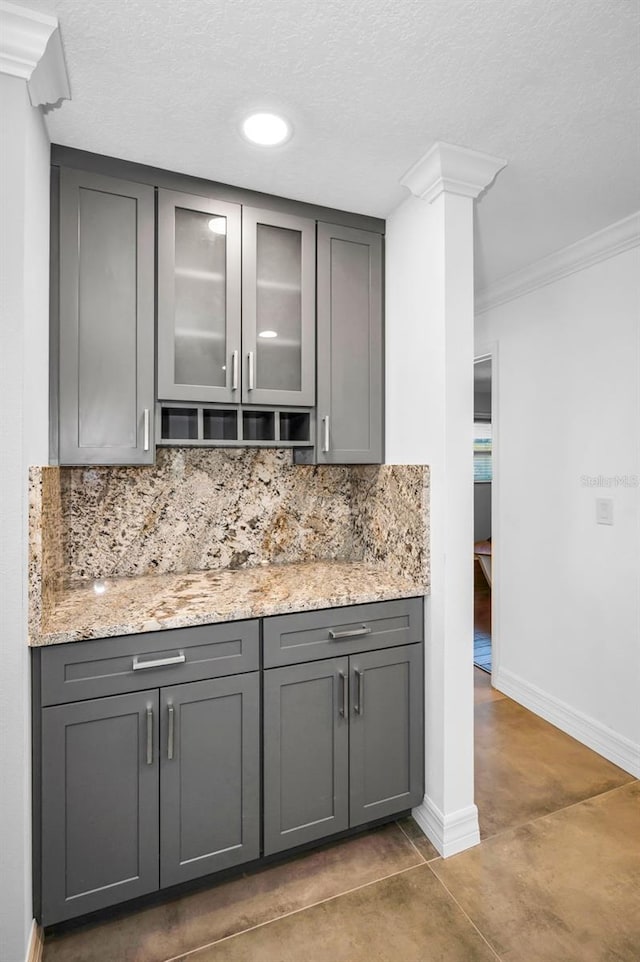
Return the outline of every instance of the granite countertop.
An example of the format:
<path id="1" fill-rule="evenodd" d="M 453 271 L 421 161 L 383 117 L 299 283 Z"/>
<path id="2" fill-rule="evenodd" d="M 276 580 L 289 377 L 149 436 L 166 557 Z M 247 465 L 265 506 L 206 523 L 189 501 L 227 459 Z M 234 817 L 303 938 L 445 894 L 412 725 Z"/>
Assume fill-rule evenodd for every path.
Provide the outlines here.
<path id="1" fill-rule="evenodd" d="M 383 565 L 360 562 L 316 561 L 303 563 L 273 564 L 238 570 L 221 569 L 182 574 L 163 574 L 116 578 L 77 584 L 62 591 L 43 615 L 41 631 L 30 637 L 30 646 L 43 646 L 82 640 L 254 618 L 279 614 L 418 596 L 425 592 L 414 579 L 394 574 Z"/>

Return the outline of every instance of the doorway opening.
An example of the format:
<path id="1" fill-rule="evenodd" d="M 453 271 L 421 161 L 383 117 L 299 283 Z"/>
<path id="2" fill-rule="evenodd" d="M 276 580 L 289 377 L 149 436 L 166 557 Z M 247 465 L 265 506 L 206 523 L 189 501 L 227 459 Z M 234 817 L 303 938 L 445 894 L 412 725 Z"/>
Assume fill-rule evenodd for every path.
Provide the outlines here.
<path id="1" fill-rule="evenodd" d="M 492 375 L 492 358 L 484 356 L 474 360 L 474 421 L 473 444 L 474 490 L 474 666 L 491 674 L 493 659 L 491 632 L 491 597 L 493 576 L 492 553 L 492 492 L 493 470 Z"/>

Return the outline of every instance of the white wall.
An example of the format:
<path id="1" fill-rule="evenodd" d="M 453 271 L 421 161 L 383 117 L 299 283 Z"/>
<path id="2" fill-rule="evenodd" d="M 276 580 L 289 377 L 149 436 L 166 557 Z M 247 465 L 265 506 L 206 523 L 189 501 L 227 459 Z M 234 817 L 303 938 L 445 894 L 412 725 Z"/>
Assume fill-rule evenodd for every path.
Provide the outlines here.
<path id="1" fill-rule="evenodd" d="M 640 249 L 633 248 L 477 316 L 476 345 L 498 341 L 498 486 L 497 551 L 500 557 L 494 601 L 499 632 L 499 667 L 494 681 L 497 686 L 627 769 L 640 776 L 640 566 L 640 446 Z M 610 496 L 614 503 L 614 526 L 596 525 L 595 497 Z M 630 476 L 630 486 L 594 487 L 584 485 L 583 476 Z"/>
<path id="2" fill-rule="evenodd" d="M 32 916 L 31 891 L 30 695 L 28 650 L 26 644 L 27 578 L 27 470 L 29 463 L 46 463 L 48 458 L 48 291 L 49 213 L 49 143 L 40 111 L 30 105 L 25 81 L 1 74 L 0 81 L 3 127 L 0 179 L 0 530 L 2 534 L 0 557 L 0 741 L 2 778 L 0 782 L 0 850 L 3 858 L 0 876 L 0 958 L 9 962 L 20 962 L 25 956 Z"/>

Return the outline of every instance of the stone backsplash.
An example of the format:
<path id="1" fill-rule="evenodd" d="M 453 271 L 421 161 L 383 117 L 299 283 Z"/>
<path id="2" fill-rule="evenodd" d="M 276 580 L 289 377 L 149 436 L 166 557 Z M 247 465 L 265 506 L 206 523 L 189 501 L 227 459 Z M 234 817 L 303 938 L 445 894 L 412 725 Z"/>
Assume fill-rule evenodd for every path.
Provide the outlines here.
<path id="1" fill-rule="evenodd" d="M 55 590 L 57 579 L 69 585 L 83 580 L 254 566 L 264 564 L 316 561 L 364 561 L 383 564 L 427 587 L 429 579 L 428 467 L 411 465 L 359 466 L 295 466 L 290 451 L 269 449 L 215 449 L 170 448 L 158 450 L 156 465 L 145 467 L 33 468 L 31 474 L 31 548 L 34 568 L 41 564 L 42 576 L 41 594 Z"/>

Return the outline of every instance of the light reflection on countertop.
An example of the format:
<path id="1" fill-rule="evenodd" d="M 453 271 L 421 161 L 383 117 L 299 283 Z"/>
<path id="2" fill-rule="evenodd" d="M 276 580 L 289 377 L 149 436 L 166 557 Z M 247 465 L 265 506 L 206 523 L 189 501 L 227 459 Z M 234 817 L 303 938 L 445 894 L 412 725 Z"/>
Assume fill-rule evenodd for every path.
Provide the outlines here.
<path id="1" fill-rule="evenodd" d="M 41 631 L 30 636 L 30 644 L 36 647 L 82 640 L 263 617 L 271 615 L 418 596 L 426 593 L 426 586 L 409 577 L 395 573 L 383 565 L 361 562 L 314 561 L 301 563 L 274 564 L 234 570 L 218 569 L 191 573 L 150 575 L 86 581 L 61 590 L 52 605 L 42 613 Z"/>

